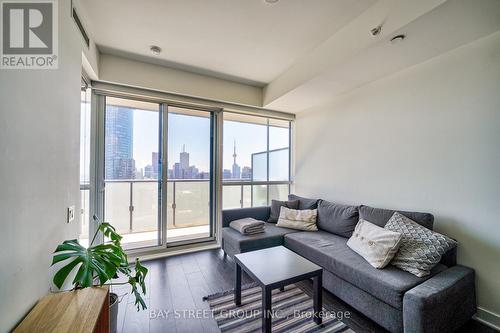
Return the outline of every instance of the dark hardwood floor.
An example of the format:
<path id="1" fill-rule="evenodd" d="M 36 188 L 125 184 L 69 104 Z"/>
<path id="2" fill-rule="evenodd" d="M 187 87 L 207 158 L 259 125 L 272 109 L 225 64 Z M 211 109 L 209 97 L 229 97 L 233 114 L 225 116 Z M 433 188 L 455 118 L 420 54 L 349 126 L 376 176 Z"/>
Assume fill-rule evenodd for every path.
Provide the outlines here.
<path id="1" fill-rule="evenodd" d="M 134 303 L 134 297 L 129 295 L 127 286 L 113 287 L 113 291 L 119 295 L 125 294 L 119 306 L 118 325 L 118 332 L 187 332 L 191 333 L 206 332 L 219 332 L 215 321 L 210 317 L 208 304 L 201 299 L 207 295 L 233 288 L 234 262 L 217 249 L 147 261 L 143 263 L 149 270 L 147 278 L 147 295 L 145 300 L 148 306 L 148 310 L 137 312 Z M 386 332 L 385 330 L 328 292 L 324 290 L 324 307 L 332 311 L 347 311 L 351 312 L 351 318 L 342 320 L 357 333 L 374 332 Z M 460 330 L 461 333 L 472 332 L 490 333 L 494 331 L 472 320 Z M 298 284 L 306 293 L 311 294 L 312 290 L 312 282 L 306 281 Z M 253 282 L 247 275 L 243 273 L 242 284 Z"/>

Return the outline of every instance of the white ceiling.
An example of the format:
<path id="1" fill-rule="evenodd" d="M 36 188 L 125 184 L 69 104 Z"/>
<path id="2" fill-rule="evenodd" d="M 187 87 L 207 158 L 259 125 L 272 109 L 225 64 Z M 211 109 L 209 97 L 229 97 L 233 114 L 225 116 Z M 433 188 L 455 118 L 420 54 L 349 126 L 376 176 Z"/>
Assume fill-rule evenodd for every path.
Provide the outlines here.
<path id="1" fill-rule="evenodd" d="M 101 52 L 133 58 L 140 60 L 252 84 L 262 86 L 270 82 L 289 67 L 299 58 L 322 42 L 351 20 L 368 8 L 376 0 L 282 0 L 274 4 L 267 3 L 263 0 L 194 0 L 81 0 L 80 3 L 84 10 L 88 27 Z M 159 45 L 163 51 L 160 56 L 152 56 L 149 50 L 150 45 Z"/>
<path id="2" fill-rule="evenodd" d="M 102 52 L 250 84 L 262 87 L 262 107 L 296 113 L 301 112 L 351 90 L 427 60 L 500 30 L 500 0 L 281 0 L 275 4 L 268 4 L 262 0 L 80 0 L 89 30 Z M 159 57 L 152 56 L 148 49 L 151 44 L 159 45 L 164 50 Z M 389 39 L 398 34 L 404 34 L 408 37 L 399 44 L 392 44 Z M 372 36 L 369 30 L 381 24 L 382 28 L 380 35 Z"/>
<path id="3" fill-rule="evenodd" d="M 303 57 L 284 73 L 265 87 L 263 105 L 268 108 L 296 113 L 305 111 L 317 105 L 323 104 L 342 94 L 438 56 L 500 30 L 500 0 L 471 1 L 467 0 L 381 0 L 336 33 L 314 50 Z M 376 21 L 384 22 L 380 35 L 373 37 L 366 33 Z M 407 35 L 404 40 L 394 45 L 389 39 L 400 34 Z"/>

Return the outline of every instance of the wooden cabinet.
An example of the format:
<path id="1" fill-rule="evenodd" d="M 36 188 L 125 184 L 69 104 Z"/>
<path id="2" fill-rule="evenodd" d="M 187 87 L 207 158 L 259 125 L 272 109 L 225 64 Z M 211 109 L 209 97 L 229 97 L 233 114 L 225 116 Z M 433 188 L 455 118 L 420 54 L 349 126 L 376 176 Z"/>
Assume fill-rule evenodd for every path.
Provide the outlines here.
<path id="1" fill-rule="evenodd" d="M 26 332 L 41 332 L 100 333 L 109 333 L 109 289 L 106 285 L 105 287 L 95 287 L 72 291 L 52 293 L 41 299 L 14 331 L 15 333 Z"/>

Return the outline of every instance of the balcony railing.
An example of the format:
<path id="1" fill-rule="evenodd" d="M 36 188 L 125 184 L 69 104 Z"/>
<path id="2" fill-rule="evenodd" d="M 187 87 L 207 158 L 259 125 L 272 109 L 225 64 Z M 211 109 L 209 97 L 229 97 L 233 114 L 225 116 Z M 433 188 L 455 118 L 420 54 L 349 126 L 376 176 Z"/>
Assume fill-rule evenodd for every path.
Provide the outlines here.
<path id="1" fill-rule="evenodd" d="M 107 180 L 105 184 L 105 219 L 114 225 L 117 230 L 122 233 L 133 233 L 154 231 L 158 230 L 158 219 L 159 185 L 157 180 Z M 210 210 L 210 184 L 208 179 L 178 180 L 167 180 L 167 230 L 179 228 L 187 228 L 208 225 Z"/>
<path id="2" fill-rule="evenodd" d="M 105 220 L 113 225 L 119 233 L 131 242 L 148 238 L 152 240 L 158 240 L 159 214 L 159 184 L 157 180 L 105 180 Z M 167 210 L 167 238 L 171 240 L 183 239 L 209 236 L 210 206 L 210 181 L 206 179 L 168 179 L 167 184 L 166 206 Z M 289 184 L 281 182 L 244 182 L 229 180 L 225 180 L 223 184 L 223 209 L 268 205 L 271 199 L 285 199 L 289 189 Z M 82 236 L 88 235 L 88 222 L 89 218 L 88 207 L 88 187 L 81 188 L 82 206 Z"/>

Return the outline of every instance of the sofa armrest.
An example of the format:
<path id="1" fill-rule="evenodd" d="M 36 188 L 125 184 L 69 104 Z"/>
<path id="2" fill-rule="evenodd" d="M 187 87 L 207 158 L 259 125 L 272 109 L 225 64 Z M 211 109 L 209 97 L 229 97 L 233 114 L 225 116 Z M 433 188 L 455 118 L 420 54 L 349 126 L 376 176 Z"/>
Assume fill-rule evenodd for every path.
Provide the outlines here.
<path id="1" fill-rule="evenodd" d="M 261 207 L 243 208 L 236 209 L 222 210 L 222 227 L 228 227 L 230 222 L 238 219 L 247 218 L 252 218 L 263 221 L 267 222 L 269 218 L 270 212 L 270 207 L 266 206 Z"/>
<path id="2" fill-rule="evenodd" d="M 403 323 L 405 332 L 450 332 L 455 330 L 469 320 L 476 311 L 475 279 L 473 270 L 467 267 L 457 265 L 441 272 L 405 293 L 403 300 Z"/>

